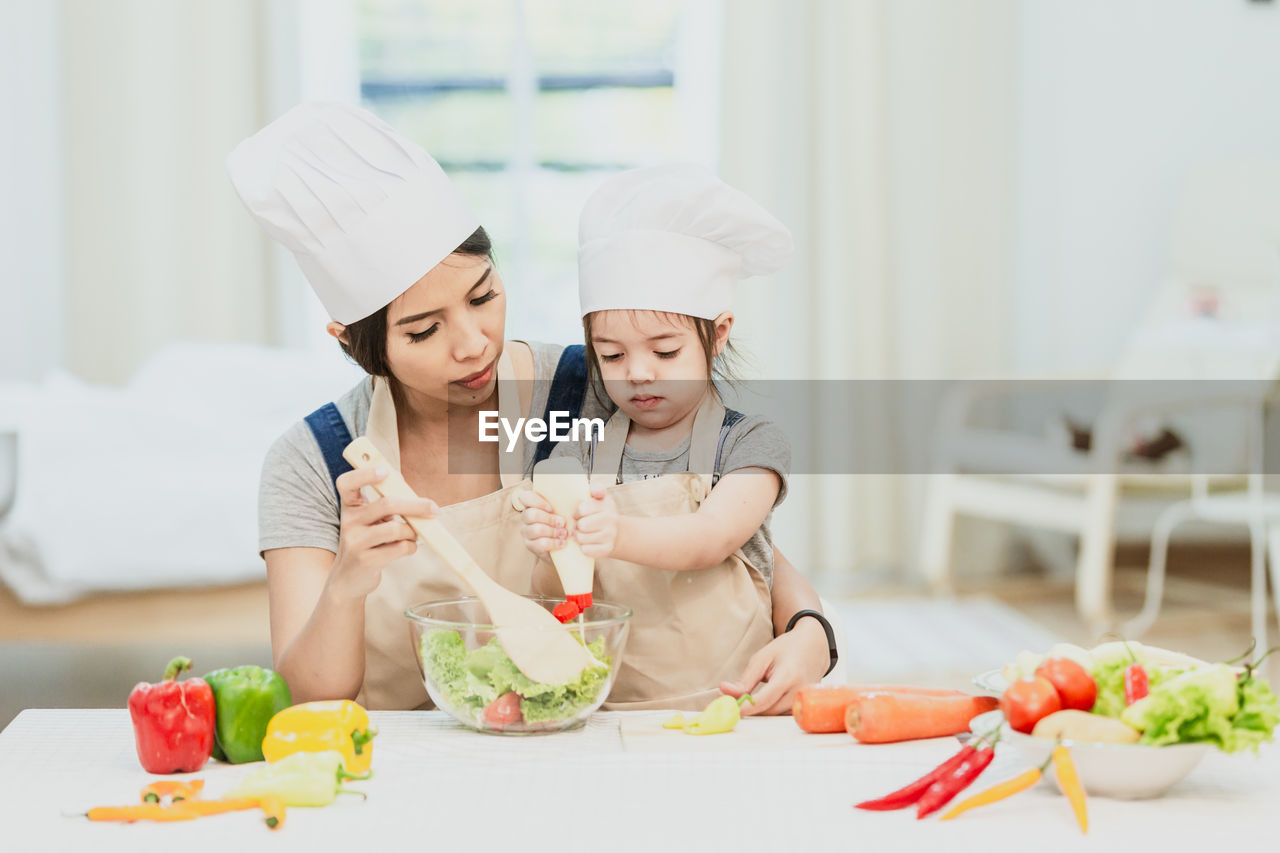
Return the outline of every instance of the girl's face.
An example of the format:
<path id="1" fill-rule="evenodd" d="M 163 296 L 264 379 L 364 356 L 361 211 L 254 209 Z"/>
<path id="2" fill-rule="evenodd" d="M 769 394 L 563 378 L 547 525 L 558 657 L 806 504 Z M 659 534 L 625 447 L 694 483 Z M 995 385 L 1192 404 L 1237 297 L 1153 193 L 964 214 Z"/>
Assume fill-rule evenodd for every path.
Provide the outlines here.
<path id="1" fill-rule="evenodd" d="M 609 397 L 636 424 L 651 430 L 665 429 L 693 415 L 710 389 L 707 355 L 692 319 L 655 311 L 609 310 L 594 313 L 591 318 L 591 339 L 599 361 L 600 373 Z M 733 319 L 732 314 L 727 312 L 715 320 L 715 355 L 724 348 Z"/>
<path id="2" fill-rule="evenodd" d="M 496 363 L 503 350 L 505 319 L 505 287 L 488 258 L 453 253 L 390 304 L 387 313 L 386 358 L 391 371 L 405 391 L 415 393 L 426 399 L 455 406 L 475 406 L 490 398 L 496 386 Z"/>

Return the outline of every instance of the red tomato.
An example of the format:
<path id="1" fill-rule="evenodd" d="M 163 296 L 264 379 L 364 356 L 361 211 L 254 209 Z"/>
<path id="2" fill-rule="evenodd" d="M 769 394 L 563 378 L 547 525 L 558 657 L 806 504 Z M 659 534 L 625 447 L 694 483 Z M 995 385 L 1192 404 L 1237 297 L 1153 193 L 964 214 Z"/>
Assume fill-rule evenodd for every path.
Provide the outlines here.
<path id="1" fill-rule="evenodd" d="M 1035 675 L 1047 679 L 1057 690 L 1063 709 L 1090 711 L 1095 703 L 1097 694 L 1097 685 L 1087 671 L 1077 662 L 1068 658 L 1055 657 L 1047 659 L 1035 670 Z"/>
<path id="2" fill-rule="evenodd" d="M 521 721 L 520 696 L 512 691 L 505 693 L 486 706 L 482 713 L 483 718 L 486 723 L 496 728 L 502 728 Z"/>
<path id="3" fill-rule="evenodd" d="M 1062 704 L 1057 691 L 1051 682 L 1041 676 L 1032 676 L 1019 679 L 1007 688 L 1000 701 L 1000 707 L 1009 724 L 1014 730 L 1029 734 L 1039 720 L 1062 709 Z"/>

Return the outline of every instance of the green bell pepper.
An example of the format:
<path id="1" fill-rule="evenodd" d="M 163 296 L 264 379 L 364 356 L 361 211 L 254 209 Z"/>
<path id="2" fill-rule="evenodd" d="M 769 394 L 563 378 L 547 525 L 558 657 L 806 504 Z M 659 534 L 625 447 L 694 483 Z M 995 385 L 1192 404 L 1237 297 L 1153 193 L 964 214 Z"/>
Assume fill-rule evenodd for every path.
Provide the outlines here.
<path id="1" fill-rule="evenodd" d="M 234 764 L 253 762 L 264 760 L 262 745 L 269 721 L 276 713 L 292 705 L 290 690 L 283 677 L 271 670 L 252 665 L 215 670 L 203 677 L 213 690 L 216 708 L 214 758 Z"/>

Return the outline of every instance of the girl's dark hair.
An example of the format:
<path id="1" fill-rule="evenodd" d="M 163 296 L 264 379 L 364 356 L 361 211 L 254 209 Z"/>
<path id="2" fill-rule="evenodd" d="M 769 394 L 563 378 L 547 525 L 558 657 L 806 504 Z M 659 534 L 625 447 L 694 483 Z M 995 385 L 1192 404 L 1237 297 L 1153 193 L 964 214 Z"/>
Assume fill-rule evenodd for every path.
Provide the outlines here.
<path id="1" fill-rule="evenodd" d="M 743 359 L 730 341 L 726 341 L 725 347 L 719 355 L 715 354 L 716 333 L 714 321 L 673 312 L 642 309 L 627 309 L 632 319 L 642 312 L 659 316 L 673 325 L 692 326 L 696 332 L 704 354 L 708 370 L 709 382 L 714 393 L 719 393 L 718 383 L 722 382 L 731 386 L 738 384 L 737 369 Z M 583 317 L 585 349 L 589 383 L 598 399 L 603 392 L 603 383 L 599 366 L 599 358 L 592 341 L 593 313 Z M 601 398 L 602 403 L 608 402 Z"/>
<path id="2" fill-rule="evenodd" d="M 346 326 L 347 342 L 339 342 L 347 356 L 372 376 L 387 378 L 391 376 L 386 355 L 388 305 L 384 306 L 371 315 Z M 484 228 L 479 226 L 453 253 L 486 258 L 493 263 L 491 240 Z"/>

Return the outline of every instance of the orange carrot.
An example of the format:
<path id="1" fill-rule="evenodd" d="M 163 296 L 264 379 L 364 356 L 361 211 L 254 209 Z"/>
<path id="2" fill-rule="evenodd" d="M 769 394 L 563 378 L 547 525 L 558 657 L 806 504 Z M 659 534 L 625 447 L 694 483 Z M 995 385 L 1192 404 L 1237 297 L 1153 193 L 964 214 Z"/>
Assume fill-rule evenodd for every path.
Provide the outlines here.
<path id="1" fill-rule="evenodd" d="M 999 699 L 991 696 L 972 696 L 965 694 L 944 696 L 881 692 L 856 697 L 846 709 L 845 722 L 847 731 L 862 743 L 884 743 L 915 739 L 953 735 L 968 730 L 970 720 L 979 714 L 993 710 L 999 706 Z"/>
<path id="2" fill-rule="evenodd" d="M 961 691 L 900 685 L 811 685 L 798 690 L 793 701 L 792 714 L 797 724 L 802 730 L 812 733 L 825 733 L 842 732 L 846 730 L 845 715 L 847 707 L 857 697 L 874 693 L 898 693 L 931 696 L 965 696 Z"/>

